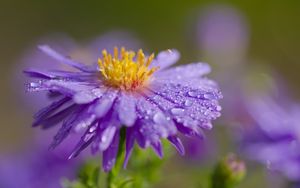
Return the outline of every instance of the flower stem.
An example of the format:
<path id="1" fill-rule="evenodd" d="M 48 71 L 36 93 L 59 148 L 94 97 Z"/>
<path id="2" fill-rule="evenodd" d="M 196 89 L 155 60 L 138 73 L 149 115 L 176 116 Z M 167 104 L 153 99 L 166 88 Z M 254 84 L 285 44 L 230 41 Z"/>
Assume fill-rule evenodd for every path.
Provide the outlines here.
<path id="1" fill-rule="evenodd" d="M 125 144 L 126 132 L 126 128 L 122 128 L 120 131 L 120 134 L 119 147 L 116 159 L 115 165 L 112 170 L 108 173 L 107 180 L 107 188 L 116 188 L 116 179 L 119 174 L 120 171 L 122 167 L 122 162 L 124 158 L 125 152 Z"/>

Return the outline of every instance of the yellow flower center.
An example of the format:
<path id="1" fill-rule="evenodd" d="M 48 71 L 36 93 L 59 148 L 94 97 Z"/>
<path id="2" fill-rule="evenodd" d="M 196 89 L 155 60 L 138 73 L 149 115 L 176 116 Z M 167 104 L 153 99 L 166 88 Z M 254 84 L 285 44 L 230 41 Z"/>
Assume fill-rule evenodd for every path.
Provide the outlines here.
<path id="1" fill-rule="evenodd" d="M 114 48 L 114 55 L 110 54 L 104 49 L 102 52 L 103 57 L 98 59 L 98 64 L 100 68 L 100 71 L 105 81 L 108 85 L 126 90 L 135 90 L 146 84 L 151 76 L 158 68 L 158 67 L 151 68 L 149 67 L 154 57 L 154 54 L 152 54 L 148 57 L 146 57 L 141 49 L 136 53 L 132 51 L 127 51 L 122 47 L 120 52 L 118 48 Z"/>

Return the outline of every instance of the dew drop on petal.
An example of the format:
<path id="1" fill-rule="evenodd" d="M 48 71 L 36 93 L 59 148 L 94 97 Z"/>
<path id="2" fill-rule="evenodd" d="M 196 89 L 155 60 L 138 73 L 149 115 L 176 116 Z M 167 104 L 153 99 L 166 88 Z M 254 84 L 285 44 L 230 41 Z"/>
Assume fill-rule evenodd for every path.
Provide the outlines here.
<path id="1" fill-rule="evenodd" d="M 84 142 L 88 142 L 94 135 L 93 133 L 89 133 L 85 135 L 83 139 Z"/>
<path id="2" fill-rule="evenodd" d="M 210 93 L 207 93 L 203 95 L 205 99 L 215 99 L 215 96 L 214 95 Z"/>
<path id="3" fill-rule="evenodd" d="M 193 97 L 197 96 L 197 93 L 193 91 L 189 91 L 188 94 L 189 96 Z"/>
<path id="4" fill-rule="evenodd" d="M 157 124 L 162 124 L 167 120 L 165 116 L 160 112 L 156 113 L 153 117 L 153 121 Z"/>
<path id="5" fill-rule="evenodd" d="M 180 115 L 184 113 L 184 109 L 180 108 L 172 108 L 171 111 L 172 114 L 175 115 Z"/>
<path id="6" fill-rule="evenodd" d="M 192 101 L 190 100 L 186 100 L 184 104 L 186 107 L 187 105 L 187 107 L 192 105 Z"/>

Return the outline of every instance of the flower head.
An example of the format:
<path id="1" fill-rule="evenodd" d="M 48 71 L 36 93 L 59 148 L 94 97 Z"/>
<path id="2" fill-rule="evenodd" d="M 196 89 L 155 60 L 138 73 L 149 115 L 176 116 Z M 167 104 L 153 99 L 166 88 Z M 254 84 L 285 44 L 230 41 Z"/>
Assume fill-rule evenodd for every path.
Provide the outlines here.
<path id="1" fill-rule="evenodd" d="M 299 168 L 300 160 L 300 141 L 299 132 L 300 108 L 299 104 L 287 100 L 286 97 L 276 97 L 268 95 L 261 96 L 257 96 L 246 100 L 248 101 L 245 105 L 248 115 L 241 123 L 243 124 L 242 139 L 242 148 L 249 158 L 260 162 L 264 164 L 271 170 L 280 172 L 288 178 L 292 180 L 299 180 L 300 176 L 300 166 Z"/>
<path id="2" fill-rule="evenodd" d="M 202 138 L 202 129 L 212 129 L 211 121 L 220 116 L 220 108 L 218 101 L 222 96 L 215 82 L 203 77 L 210 72 L 210 67 L 203 63 L 195 63 L 174 68 L 167 68 L 179 60 L 179 53 L 175 50 L 169 50 L 161 52 L 154 59 L 154 55 L 146 56 L 141 50 L 136 53 L 123 49 L 119 51 L 116 47 L 112 55 L 103 49 L 102 57 L 93 65 L 83 64 L 66 57 L 47 46 L 39 46 L 40 50 L 59 61 L 77 69 L 77 72 L 63 71 L 50 71 L 28 70 L 24 72 L 30 76 L 36 78 L 37 82 L 31 82 L 28 86 L 29 91 L 48 91 L 56 94 L 56 99 L 52 104 L 38 112 L 35 116 L 34 126 L 40 126 L 45 129 L 60 124 L 61 126 L 51 145 L 54 148 L 59 144 L 72 132 L 78 133 L 82 132 L 81 138 L 71 154 L 70 158 L 77 156 L 84 149 L 90 145 L 93 153 L 99 152 L 103 153 L 103 169 L 108 172 L 114 165 L 117 154 L 121 127 L 126 129 L 126 154 L 124 164 L 126 166 L 135 142 L 142 148 L 150 146 L 161 158 L 163 154 L 161 142 L 162 137 L 168 139 L 177 149 L 183 155 L 184 149 L 178 136 L 179 132 L 187 136 L 196 136 Z"/>
<path id="3" fill-rule="evenodd" d="M 38 146 L 31 147 L 33 146 L 31 145 L 30 149 L 21 152 L 10 154 L 5 155 L 1 154 L 0 161 L 0 187 L 11 188 L 42 188 L 40 187 L 49 188 L 60 188 L 62 183 L 63 178 L 67 178 L 74 179 L 76 175 L 76 170 L 81 165 L 79 161 L 69 161 L 65 158 L 61 157 L 45 148 L 41 148 Z"/>
<path id="4" fill-rule="evenodd" d="M 53 35 L 43 37 L 36 42 L 26 50 L 24 54 L 20 59 L 16 66 L 13 70 L 12 79 L 14 82 L 13 84 L 18 87 L 23 89 L 24 85 L 23 81 L 26 77 L 24 75 L 20 75 L 20 72 L 26 68 L 30 67 L 34 67 L 43 70 L 66 70 L 68 71 L 73 70 L 72 67 L 62 64 L 54 60 L 50 57 L 45 55 L 45 53 L 36 50 L 36 43 L 49 43 L 52 47 L 69 56 L 73 59 L 83 62 L 85 64 L 89 64 L 94 63 L 93 61 L 99 57 L 99 53 L 101 53 L 101 49 L 105 48 L 108 52 L 112 53 L 115 46 L 124 46 L 124 47 L 136 50 L 143 45 L 137 37 L 126 31 L 113 31 L 111 32 L 105 33 L 97 37 L 92 40 L 82 41 L 76 41 L 68 36 L 63 34 Z M 49 93 L 39 92 L 33 93 L 29 93 L 35 96 L 29 98 L 29 94 L 22 92 L 16 92 L 18 102 L 22 102 L 23 106 L 25 106 L 26 111 L 31 110 L 30 112 L 40 108 L 44 106 L 49 97 Z"/>

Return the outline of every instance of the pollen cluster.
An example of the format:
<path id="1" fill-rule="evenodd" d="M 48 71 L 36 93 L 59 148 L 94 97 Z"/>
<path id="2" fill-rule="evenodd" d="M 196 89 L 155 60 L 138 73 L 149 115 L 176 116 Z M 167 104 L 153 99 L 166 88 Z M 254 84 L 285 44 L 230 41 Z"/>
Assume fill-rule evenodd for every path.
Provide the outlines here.
<path id="1" fill-rule="evenodd" d="M 152 54 L 148 57 L 146 57 L 141 49 L 136 53 L 132 51 L 128 51 L 123 48 L 119 49 L 115 47 L 113 55 L 104 50 L 101 52 L 103 57 L 98 59 L 98 64 L 102 75 L 106 83 L 111 86 L 119 88 L 125 90 L 135 90 L 145 85 L 148 81 L 151 76 L 159 67 L 150 68 L 150 65 L 154 57 L 154 54 Z"/>

